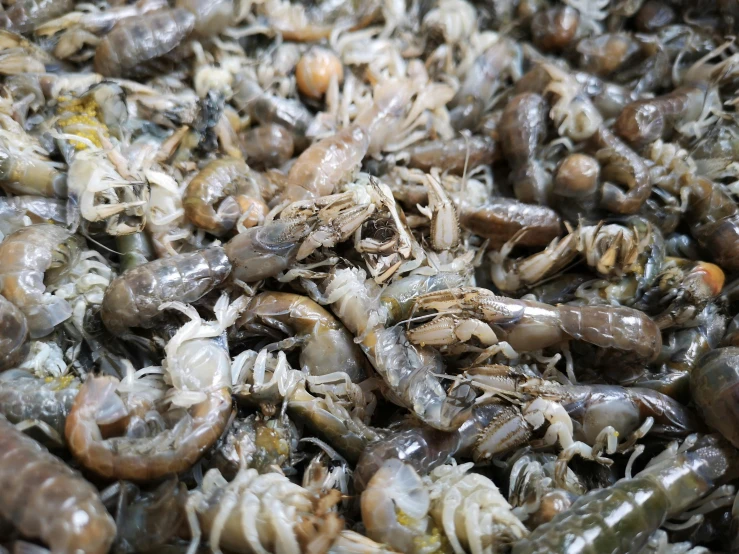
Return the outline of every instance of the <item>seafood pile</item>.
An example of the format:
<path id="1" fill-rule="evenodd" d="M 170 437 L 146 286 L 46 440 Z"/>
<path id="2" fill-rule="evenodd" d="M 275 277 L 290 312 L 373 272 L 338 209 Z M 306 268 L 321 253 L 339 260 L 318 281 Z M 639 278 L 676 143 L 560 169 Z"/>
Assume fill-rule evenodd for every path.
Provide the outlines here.
<path id="1" fill-rule="evenodd" d="M 624 0 L 392 0 L 292 2 L 285 0 L 18 0 L 2 2 L 0 33 L 0 553 L 267 553 L 294 554 L 699 553 L 739 551 L 739 48 L 739 7 L 732 1 Z"/>

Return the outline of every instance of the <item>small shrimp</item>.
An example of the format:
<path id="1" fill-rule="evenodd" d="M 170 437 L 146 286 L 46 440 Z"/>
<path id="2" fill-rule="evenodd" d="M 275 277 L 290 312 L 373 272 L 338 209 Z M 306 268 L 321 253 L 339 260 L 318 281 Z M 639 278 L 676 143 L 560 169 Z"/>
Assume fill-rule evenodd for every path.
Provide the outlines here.
<path id="1" fill-rule="evenodd" d="M 67 220 L 66 211 L 66 202 L 60 199 L 37 196 L 23 195 L 22 196 L 0 197 L 0 240 L 21 228 L 33 223 L 46 223 L 65 224 Z"/>
<path id="2" fill-rule="evenodd" d="M 296 84 L 301 93 L 311 98 L 320 100 L 326 93 L 333 80 L 337 84 L 342 84 L 344 75 L 342 63 L 338 56 L 332 50 L 315 45 L 302 55 L 295 68 Z"/>
<path id="3" fill-rule="evenodd" d="M 184 8 L 163 9 L 146 15 L 136 15 L 120 21 L 100 42 L 96 48 L 94 62 L 95 71 L 107 77 L 146 77 L 147 75 L 160 73 L 161 67 L 167 65 L 166 55 L 175 49 L 194 29 L 197 18 Z"/>
<path id="4" fill-rule="evenodd" d="M 175 8 L 181 8 L 187 10 L 195 16 L 195 21 L 193 31 L 193 36 L 199 38 L 208 38 L 219 34 L 234 22 L 234 0 L 176 0 L 175 4 Z"/>
<path id="5" fill-rule="evenodd" d="M 96 489 L 65 463 L 16 429 L 4 418 L 0 417 L 0 466 L 4 469 L 0 475 L 1 492 L 0 514 L 9 521 L 25 536 L 40 539 L 50 547 L 53 552 L 64 553 L 84 552 L 91 554 L 105 554 L 115 538 L 116 526 L 103 505 Z"/>
<path id="6" fill-rule="evenodd" d="M 466 169 L 469 171 L 479 166 L 492 164 L 500 155 L 499 148 L 496 142 L 487 137 L 476 135 L 468 138 L 462 137 L 449 140 L 437 140 L 422 142 L 411 146 L 399 155 L 408 157 L 408 166 L 428 172 L 435 167 L 443 168 L 445 172 L 462 175 Z"/>
<path id="7" fill-rule="evenodd" d="M 48 335 L 55 326 L 72 316 L 72 308 L 66 300 L 46 292 L 45 277 L 64 271 L 70 266 L 77 253 L 77 239 L 63 227 L 49 224 L 40 224 L 23 228 L 10 235 L 0 245 L 0 258 L 3 268 L 0 272 L 0 293 L 8 300 L 14 304 L 25 314 L 31 339 Z"/>
<path id="8" fill-rule="evenodd" d="M 191 493 L 186 506 L 192 539 L 189 552 L 194 552 L 204 531 L 212 551 L 219 553 L 221 546 L 233 552 L 278 552 L 286 554 L 299 554 L 303 552 L 325 552 L 344 528 L 344 522 L 332 507 L 341 498 L 338 492 L 322 495 L 294 483 L 280 473 L 259 474 L 255 469 L 242 469 L 230 484 L 216 469 L 211 469 L 205 475 L 200 489 Z"/>
<path id="9" fill-rule="evenodd" d="M 546 52 L 559 52 L 568 47 L 575 39 L 578 33 L 580 22 L 580 14 L 578 10 L 570 6 L 556 6 L 538 11 L 531 20 L 531 33 L 533 42 L 536 47 Z"/>
<path id="10" fill-rule="evenodd" d="M 15 32 L 23 34 L 33 30 L 38 25 L 42 24 L 47 21 L 63 15 L 74 8 L 74 2 L 70 0 L 54 1 L 56 0 L 22 0 L 11 5 L 5 10 L 5 14 L 12 24 L 11 29 Z"/>
<path id="11" fill-rule="evenodd" d="M 302 153 L 292 166 L 288 174 L 288 189 L 282 193 L 281 198 L 291 201 L 314 198 L 333 194 L 337 186 L 351 180 L 357 172 L 369 148 L 370 135 L 362 126 L 353 125 L 315 143 Z"/>
<path id="12" fill-rule="evenodd" d="M 194 405 L 182 415 L 174 426 L 152 437 L 142 438 L 134 436 L 103 438 L 100 426 L 115 423 L 129 416 L 128 408 L 116 393 L 120 383 L 115 377 L 89 377 L 81 387 L 66 421 L 65 436 L 69 449 L 78 461 L 88 469 L 106 479 L 125 479 L 135 481 L 148 481 L 187 470 L 218 440 L 230 419 L 232 408 L 230 392 L 224 388 L 210 392 L 204 401 Z"/>
<path id="13" fill-rule="evenodd" d="M 0 295 L 0 372 L 15 367 L 23 360 L 28 352 L 29 346 L 27 342 L 28 334 L 28 328 L 25 316 L 22 311 L 13 304 Z"/>
<path id="14" fill-rule="evenodd" d="M 240 328 L 258 327 L 260 325 L 274 325 L 278 321 L 281 330 L 292 331 L 292 337 L 280 342 L 282 349 L 294 344 L 300 346 L 300 364 L 302 369 L 312 375 L 324 375 L 339 371 L 345 372 L 353 382 L 360 382 L 365 376 L 364 357 L 347 329 L 326 310 L 308 297 L 296 294 L 280 292 L 263 292 L 254 297 L 237 323 Z"/>
<path id="15" fill-rule="evenodd" d="M 562 234 L 563 228 L 562 221 L 557 212 L 548 207 L 529 204 L 506 198 L 495 198 L 481 206 L 462 206 L 460 217 L 460 222 L 462 226 L 473 233 L 491 240 L 492 246 L 497 247 L 508 241 L 522 229 L 527 227 L 527 232 L 521 236 L 518 244 L 522 246 L 544 246 Z"/>
<path id="16" fill-rule="evenodd" d="M 577 499 L 570 509 L 554 517 L 551 521 L 540 526 L 524 539 L 514 545 L 512 554 L 608 552 L 623 554 L 639 552 L 649 538 L 668 518 L 679 515 L 724 480 L 735 473 L 736 452 L 715 437 L 703 436 L 694 441 L 687 441 L 677 453 L 650 465 L 633 478 L 621 480 L 611 487 L 592 491 Z"/>
<path id="17" fill-rule="evenodd" d="M 566 156 L 559 166 L 555 175 L 553 185 L 553 193 L 567 198 L 582 198 L 590 196 L 596 192 L 599 181 L 601 168 L 598 160 L 585 154 L 579 153 L 574 153 Z"/>
<path id="18" fill-rule="evenodd" d="M 508 103 L 504 111 L 499 124 L 500 142 L 504 153 L 512 170 L 511 179 L 516 197 L 519 201 L 546 206 L 552 178 L 535 158 L 546 134 L 547 104 L 542 96 L 532 93 L 522 93 L 513 97 Z"/>
<path id="19" fill-rule="evenodd" d="M 81 383 L 76 379 L 70 376 L 65 376 L 53 378 L 41 378 L 21 369 L 15 369 L 0 373 L 0 413 L 13 424 L 41 423 L 42 428 L 47 426 L 57 433 L 59 440 L 63 440 L 66 419 L 76 397 Z"/>
<path id="20" fill-rule="evenodd" d="M 49 198 L 67 198 L 67 180 L 66 175 L 58 170 L 52 163 L 28 149 L 19 150 L 15 144 L 8 140 L 0 140 L 0 185 L 7 193 L 18 194 L 40 195 Z"/>
<path id="21" fill-rule="evenodd" d="M 223 158 L 210 162 L 191 180 L 184 193 L 182 201 L 186 216 L 196 226 L 218 236 L 222 236 L 230 231 L 244 214 L 249 214 L 244 226 L 249 227 L 256 225 L 267 213 L 268 209 L 261 196 L 255 173 L 241 160 Z"/>
<path id="22" fill-rule="evenodd" d="M 295 148 L 293 136 L 288 129 L 278 124 L 267 123 L 251 129 L 240 136 L 240 140 L 244 156 L 252 167 L 266 168 L 279 167 L 292 158 Z"/>
<path id="23" fill-rule="evenodd" d="M 433 310 L 446 313 L 452 310 L 462 317 L 441 315 L 434 320 L 408 331 L 408 338 L 413 343 L 439 346 L 456 344 L 467 336 L 470 329 L 474 329 L 477 337 L 488 341 L 487 346 L 495 345 L 500 340 L 506 341 L 514 350 L 524 352 L 549 347 L 569 339 L 582 340 L 600 347 L 632 352 L 641 359 L 652 360 L 659 354 L 662 345 L 661 334 L 655 322 L 641 311 L 623 307 L 550 305 L 498 296 L 486 289 L 467 287 L 429 293 L 416 298 L 416 308 L 422 310 Z M 486 323 L 496 324 L 495 333 Z M 469 317 L 480 318 L 470 322 Z"/>
<path id="24" fill-rule="evenodd" d="M 150 262 L 129 271 L 112 281 L 107 289 L 102 303 L 101 318 L 108 329 L 115 333 L 119 333 L 131 327 L 141 327 L 148 328 L 154 325 L 161 303 L 174 300 L 193 303 L 225 280 L 231 271 L 231 265 L 223 249 L 219 247 L 212 247 L 196 252 L 183 254 Z"/>
<path id="25" fill-rule="evenodd" d="M 701 414 L 709 425 L 721 432 L 725 438 L 735 445 L 739 445 L 739 436 L 736 425 L 737 417 L 736 388 L 739 381 L 739 347 L 722 347 L 707 353 L 699 359 L 697 364 L 690 373 L 690 387 L 691 395 Z"/>
<path id="26" fill-rule="evenodd" d="M 659 139 L 664 139 L 671 130 L 687 124 L 699 121 L 706 107 L 706 103 L 710 101 L 710 89 L 703 85 L 686 85 L 664 95 L 645 100 L 637 100 L 626 106 L 617 119 L 614 127 L 615 133 L 634 146 L 644 146 Z"/>

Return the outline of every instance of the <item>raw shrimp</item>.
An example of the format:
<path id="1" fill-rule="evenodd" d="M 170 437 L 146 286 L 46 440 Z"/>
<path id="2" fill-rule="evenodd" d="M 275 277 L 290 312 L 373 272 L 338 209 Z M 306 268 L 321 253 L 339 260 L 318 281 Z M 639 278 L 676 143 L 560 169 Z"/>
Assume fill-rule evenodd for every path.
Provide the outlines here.
<path id="1" fill-rule="evenodd" d="M 658 529 L 667 518 L 679 515 L 722 482 L 735 474 L 736 452 L 715 437 L 703 436 L 694 441 L 688 441 L 677 453 L 650 465 L 633 478 L 620 480 L 613 486 L 592 491 L 577 499 L 570 509 L 554 517 L 551 521 L 540 526 L 527 538 L 514 545 L 513 554 L 542 553 L 563 553 L 573 554 L 589 552 L 635 553 L 640 551 L 652 532 Z"/>
<path id="2" fill-rule="evenodd" d="M 195 225 L 217 236 L 221 236 L 232 230 L 243 214 L 248 214 L 248 227 L 256 225 L 267 213 L 267 207 L 261 197 L 260 189 L 255 175 L 242 160 L 224 158 L 212 161 L 191 180 L 184 193 L 182 203 L 188 219 Z"/>
<path id="3" fill-rule="evenodd" d="M 196 17 L 184 8 L 173 8 L 154 12 L 150 14 L 133 16 L 121 21 L 101 40 L 96 49 L 94 62 L 95 70 L 102 75 L 112 77 L 124 76 L 128 77 L 147 76 L 167 66 L 166 55 L 178 46 L 182 40 L 190 34 L 195 27 Z"/>
<path id="4" fill-rule="evenodd" d="M 295 334 L 280 343 L 282 349 L 294 344 L 300 348 L 300 362 L 302 369 L 312 375 L 324 375 L 338 371 L 344 371 L 354 383 L 360 381 L 365 377 L 364 357 L 347 329 L 327 311 L 308 297 L 284 292 L 264 292 L 254 297 L 237 323 L 240 328 L 257 328 L 261 325 L 274 325 L 279 322 L 279 328 Z"/>
<path id="5" fill-rule="evenodd" d="M 22 311 L 13 304 L 0 295 L 0 372 L 17 366 L 17 364 L 25 358 L 29 348 L 27 341 L 28 335 L 28 328 L 25 316 Z"/>
<path id="6" fill-rule="evenodd" d="M 107 552 L 115 537 L 116 526 L 103 505 L 96 489 L 65 463 L 16 429 L 4 418 L 0 417 L 0 465 L 3 469 L 0 478 L 2 501 L 0 505 L 0 514 L 11 522 L 23 535 L 40 539 L 50 547 L 52 552 L 102 554 Z"/>
<path id="7" fill-rule="evenodd" d="M 53 296 L 46 291 L 45 279 L 49 279 L 52 274 L 62 273 L 71 266 L 78 253 L 78 238 L 61 226 L 42 224 L 22 228 L 6 238 L 0 245 L 0 292 L 8 300 L 13 303 L 25 314 L 31 339 L 48 335 L 55 326 L 72 316 L 72 310 L 68 302 L 57 296 Z"/>
<path id="8" fill-rule="evenodd" d="M 133 269 L 112 281 L 105 293 L 102 305 L 101 316 L 104 323 L 112 332 L 121 332 L 130 327 L 151 327 L 159 313 L 159 305 L 164 302 L 175 300 L 193 302 L 207 293 L 225 280 L 230 272 L 231 266 L 223 249 L 219 247 L 213 247 L 197 252 L 183 254 L 150 262 Z"/>

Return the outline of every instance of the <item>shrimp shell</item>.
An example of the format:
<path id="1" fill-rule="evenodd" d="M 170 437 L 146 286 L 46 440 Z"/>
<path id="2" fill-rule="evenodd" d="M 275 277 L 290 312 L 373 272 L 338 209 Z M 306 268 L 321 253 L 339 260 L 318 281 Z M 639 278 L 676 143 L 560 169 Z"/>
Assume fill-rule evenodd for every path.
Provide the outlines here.
<path id="1" fill-rule="evenodd" d="M 115 524 L 103 505 L 96 489 L 62 461 L 16 429 L 5 418 L 0 417 L 0 504 L 0 515 L 9 520 L 25 536 L 39 538 L 49 545 L 52 553 L 59 554 L 70 553 L 103 554 L 107 552 L 114 539 L 116 531 Z"/>

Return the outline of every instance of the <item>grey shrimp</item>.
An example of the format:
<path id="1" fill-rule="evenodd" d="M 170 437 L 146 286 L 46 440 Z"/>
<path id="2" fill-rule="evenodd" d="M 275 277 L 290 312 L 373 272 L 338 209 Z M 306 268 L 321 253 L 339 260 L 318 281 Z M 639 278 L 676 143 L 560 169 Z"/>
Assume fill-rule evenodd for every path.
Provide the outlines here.
<path id="1" fill-rule="evenodd" d="M 678 452 L 649 466 L 631 479 L 622 479 L 613 486 L 589 492 L 575 501 L 571 508 L 534 530 L 530 536 L 514 545 L 513 554 L 555 553 L 570 554 L 605 551 L 625 554 L 639 552 L 653 532 L 659 528 L 667 518 L 679 515 L 715 488 L 718 484 L 736 476 L 736 451 L 714 436 L 702 436 L 694 440 L 687 440 Z"/>
<path id="2" fill-rule="evenodd" d="M 103 505 L 96 489 L 65 463 L 16 429 L 5 418 L 0 417 L 0 495 L 0 514 L 14 525 L 23 535 L 41 539 L 55 553 L 71 553 L 105 554 L 114 540 L 116 529 L 114 522 Z"/>
<path id="3" fill-rule="evenodd" d="M 151 327 L 156 317 L 160 315 L 159 305 L 164 302 L 176 300 L 186 302 L 193 302 L 212 290 L 227 278 L 231 270 L 231 265 L 223 249 L 219 247 L 213 247 L 196 252 L 183 254 L 146 263 L 131 270 L 112 281 L 106 291 L 102 304 L 101 317 L 106 326 L 113 332 L 120 332 L 131 327 Z"/>

